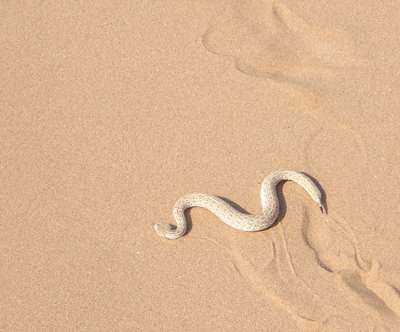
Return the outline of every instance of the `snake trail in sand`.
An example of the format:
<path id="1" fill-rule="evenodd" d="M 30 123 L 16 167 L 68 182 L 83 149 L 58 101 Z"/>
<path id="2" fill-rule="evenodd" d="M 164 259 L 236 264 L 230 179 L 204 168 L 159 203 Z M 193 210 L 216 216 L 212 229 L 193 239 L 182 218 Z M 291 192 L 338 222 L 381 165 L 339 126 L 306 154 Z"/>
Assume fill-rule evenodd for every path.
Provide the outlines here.
<path id="1" fill-rule="evenodd" d="M 277 185 L 283 181 L 293 181 L 303 188 L 319 206 L 322 212 L 325 213 L 321 192 L 314 182 L 306 175 L 300 172 L 285 170 L 280 170 L 272 173 L 263 180 L 261 187 L 261 197 L 262 213 L 255 215 L 243 213 L 233 207 L 224 200 L 216 196 L 199 193 L 194 193 L 183 196 L 176 203 L 173 209 L 173 215 L 176 222 L 176 226 L 168 224 L 155 224 L 154 228 L 158 235 L 171 240 L 176 239 L 184 235 L 187 230 L 187 221 L 184 213 L 187 208 L 198 207 L 205 208 L 214 214 L 226 224 L 240 231 L 252 232 L 259 231 L 266 229 L 273 225 L 279 216 L 280 210 L 279 200 L 276 189 Z"/>

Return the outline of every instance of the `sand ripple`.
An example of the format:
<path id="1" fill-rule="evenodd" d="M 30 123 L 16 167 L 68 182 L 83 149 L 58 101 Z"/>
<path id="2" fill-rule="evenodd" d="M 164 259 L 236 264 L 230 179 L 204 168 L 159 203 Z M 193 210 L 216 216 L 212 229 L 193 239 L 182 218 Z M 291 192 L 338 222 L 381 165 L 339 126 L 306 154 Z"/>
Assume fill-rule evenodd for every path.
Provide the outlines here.
<path id="1" fill-rule="evenodd" d="M 202 41 L 205 48 L 212 53 L 230 58 L 234 62 L 235 68 L 244 74 L 280 82 L 292 84 L 305 88 L 321 89 L 327 85 L 332 85 L 339 79 L 338 74 L 350 69 L 365 66 L 366 62 L 357 54 L 355 45 L 350 35 L 344 31 L 336 29 L 323 29 L 311 25 L 280 1 L 246 0 L 248 1 L 232 2 L 224 10 L 211 24 L 203 36 Z"/>

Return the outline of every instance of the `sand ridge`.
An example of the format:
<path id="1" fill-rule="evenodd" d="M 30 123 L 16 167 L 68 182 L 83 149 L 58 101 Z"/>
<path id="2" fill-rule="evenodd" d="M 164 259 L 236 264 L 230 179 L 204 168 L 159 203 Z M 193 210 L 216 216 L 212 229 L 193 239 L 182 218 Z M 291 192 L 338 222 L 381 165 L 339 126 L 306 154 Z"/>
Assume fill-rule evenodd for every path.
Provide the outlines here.
<path id="1" fill-rule="evenodd" d="M 314 89 L 329 88 L 333 88 L 340 72 L 348 70 L 356 70 L 362 67 L 367 66 L 368 62 L 357 55 L 354 43 L 345 31 L 324 30 L 310 25 L 292 11 L 281 1 L 258 1 L 231 2 L 215 20 L 203 36 L 203 44 L 206 49 L 218 55 L 224 55 L 232 58 L 236 69 L 245 74 L 284 83 L 294 84 L 303 88 Z"/>

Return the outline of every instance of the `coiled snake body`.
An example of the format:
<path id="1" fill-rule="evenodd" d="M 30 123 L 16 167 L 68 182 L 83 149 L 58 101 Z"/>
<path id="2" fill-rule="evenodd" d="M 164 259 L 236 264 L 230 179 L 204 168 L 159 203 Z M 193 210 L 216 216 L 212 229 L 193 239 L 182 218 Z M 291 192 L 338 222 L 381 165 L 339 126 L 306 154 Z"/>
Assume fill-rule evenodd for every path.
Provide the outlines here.
<path id="1" fill-rule="evenodd" d="M 266 229 L 273 225 L 279 215 L 280 210 L 279 201 L 276 189 L 279 182 L 286 181 L 292 181 L 304 188 L 304 189 L 319 206 L 322 212 L 324 212 L 321 193 L 317 186 L 309 177 L 302 173 L 294 171 L 280 170 L 272 173 L 263 180 L 261 187 L 261 197 L 262 213 L 257 215 L 247 214 L 239 211 L 220 198 L 216 196 L 199 193 L 194 193 L 183 196 L 176 203 L 173 209 L 173 213 L 176 223 L 176 227 L 168 224 L 155 224 L 154 228 L 159 236 L 169 239 L 176 239 L 184 235 L 187 230 L 187 221 L 184 214 L 185 210 L 194 207 L 199 207 L 207 209 L 214 214 L 226 224 L 240 231 L 252 232 Z"/>

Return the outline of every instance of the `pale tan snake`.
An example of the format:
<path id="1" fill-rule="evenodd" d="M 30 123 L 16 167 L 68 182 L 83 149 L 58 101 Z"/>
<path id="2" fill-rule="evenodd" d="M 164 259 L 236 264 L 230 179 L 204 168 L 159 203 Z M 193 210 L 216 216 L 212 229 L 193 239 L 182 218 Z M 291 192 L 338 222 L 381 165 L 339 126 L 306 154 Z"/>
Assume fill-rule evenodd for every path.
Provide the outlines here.
<path id="1" fill-rule="evenodd" d="M 239 211 L 230 205 L 224 200 L 216 196 L 199 193 L 194 193 L 183 196 L 176 203 L 173 209 L 173 213 L 177 226 L 166 224 L 155 224 L 154 228 L 159 236 L 169 239 L 176 239 L 184 235 L 187 230 L 187 221 L 184 214 L 185 210 L 194 207 L 199 207 L 207 209 L 214 214 L 226 224 L 240 231 L 253 232 L 266 229 L 273 225 L 280 213 L 280 206 L 276 188 L 278 184 L 283 181 L 292 181 L 304 188 L 304 189 L 319 206 L 322 212 L 325 212 L 323 204 L 321 192 L 314 182 L 306 175 L 300 172 L 284 170 L 280 170 L 272 173 L 263 180 L 261 187 L 261 197 L 262 213 L 257 215 L 247 214 Z"/>

